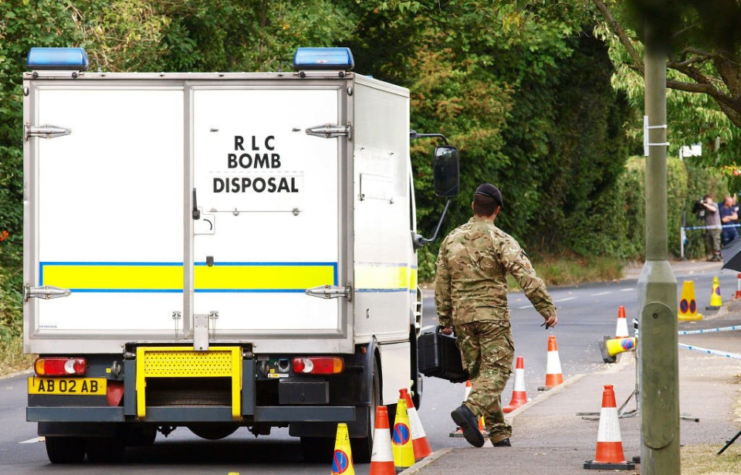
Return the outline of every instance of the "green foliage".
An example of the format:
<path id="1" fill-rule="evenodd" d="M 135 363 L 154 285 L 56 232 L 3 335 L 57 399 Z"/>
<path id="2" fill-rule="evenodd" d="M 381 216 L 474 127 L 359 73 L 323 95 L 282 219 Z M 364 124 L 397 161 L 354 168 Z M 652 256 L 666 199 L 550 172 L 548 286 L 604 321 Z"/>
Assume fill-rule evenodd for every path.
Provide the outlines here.
<path id="1" fill-rule="evenodd" d="M 709 41 L 708 32 L 719 31 L 718 17 L 711 21 L 700 20 L 697 13 L 689 10 L 685 4 L 680 8 L 664 9 L 666 14 L 674 16 L 684 13 L 666 24 L 677 31 L 672 40 L 672 51 L 668 59 L 667 79 L 678 87 L 704 81 L 717 87 L 719 95 L 735 96 L 735 106 L 720 110 L 719 101 L 708 94 L 675 89 L 667 89 L 667 110 L 668 136 L 670 142 L 669 153 L 678 155 L 680 146 L 703 143 L 703 155 L 696 161 L 707 167 L 731 166 L 738 170 L 738 152 L 741 148 L 740 112 L 733 113 L 732 109 L 737 108 L 739 91 L 738 72 L 738 62 L 725 57 L 723 52 L 714 52 L 714 41 Z M 614 86 L 619 90 L 625 92 L 635 110 L 643 111 L 644 85 L 642 74 L 636 70 L 635 61 L 613 30 L 606 24 L 602 16 L 598 16 L 595 34 L 609 45 L 610 57 L 615 65 L 615 73 L 612 80 Z M 630 18 L 624 4 L 617 2 L 605 2 L 623 29 L 625 36 L 640 57 L 644 54 L 643 44 L 637 40 L 638 35 L 627 26 L 635 24 Z M 642 137 L 643 115 L 636 114 L 630 122 L 627 131 L 633 137 Z M 728 180 L 733 189 L 741 189 L 741 177 L 731 175 Z M 695 6 L 720 6 L 722 1 L 695 2 Z M 721 145 L 719 149 L 715 149 L 716 139 L 720 139 Z M 725 7 L 735 2 L 724 2 Z M 735 117 L 735 124 L 729 117 Z M 732 27 L 738 31 L 737 24 Z M 734 90 L 729 91 L 730 84 Z"/>
<path id="2" fill-rule="evenodd" d="M 607 256 L 625 259 L 638 258 L 644 254 L 645 238 L 645 169 L 646 160 L 642 157 L 634 157 L 629 159 L 613 187 L 594 202 L 593 219 L 581 225 L 574 223 L 585 238 L 571 244 L 571 249 L 581 250 L 583 255 L 594 256 Z M 667 176 L 668 242 L 670 254 L 680 256 L 680 228 L 685 221 L 687 226 L 704 225 L 704 222 L 697 222 L 691 212 L 693 202 L 709 191 L 718 197 L 727 195 L 727 189 L 720 174 L 690 165 L 675 158 L 668 158 L 667 163 Z M 689 231 L 690 245 L 685 251 L 686 257 L 699 257 L 704 255 L 704 247 L 702 239 L 702 231 Z"/>
<path id="3" fill-rule="evenodd" d="M 26 54 L 32 46 L 67 46 L 80 44 L 82 36 L 75 23 L 70 2 L 57 0 L 7 0 L 0 3 L 0 233 L 7 231 L 8 237 L 0 243 L 0 342 L 8 341 L 11 336 L 19 335 L 22 328 L 22 274 L 23 212 L 22 204 L 23 190 L 22 123 L 23 119 L 22 102 L 22 72 L 26 70 L 25 63 Z"/>

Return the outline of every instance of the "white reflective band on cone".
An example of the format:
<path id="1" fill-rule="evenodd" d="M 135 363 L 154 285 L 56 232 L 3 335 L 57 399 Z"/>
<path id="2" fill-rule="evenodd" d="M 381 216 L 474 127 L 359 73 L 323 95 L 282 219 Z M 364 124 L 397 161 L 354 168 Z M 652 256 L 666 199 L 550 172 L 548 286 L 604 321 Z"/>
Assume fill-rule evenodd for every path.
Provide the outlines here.
<path id="1" fill-rule="evenodd" d="M 393 462 L 393 457 L 390 430 L 386 428 L 376 428 L 374 434 L 373 454 L 372 452 L 371 462 Z"/>
<path id="2" fill-rule="evenodd" d="M 526 390 L 524 380 L 524 369 L 515 369 L 515 375 L 514 392 L 525 392 Z"/>
<path id="3" fill-rule="evenodd" d="M 468 398 L 472 389 L 472 386 L 469 386 L 468 383 L 466 384 L 463 401 L 464 403 Z"/>
<path id="4" fill-rule="evenodd" d="M 562 374 L 562 371 L 559 356 L 557 351 L 549 351 L 547 354 L 547 369 L 546 374 Z"/>
<path id="5" fill-rule="evenodd" d="M 627 319 L 623 318 L 618 318 L 616 330 L 616 338 L 627 338 L 629 337 L 629 333 L 627 323 Z"/>
<path id="6" fill-rule="evenodd" d="M 601 408 L 597 442 L 621 442 L 621 436 L 617 408 L 613 407 Z"/>
<path id="7" fill-rule="evenodd" d="M 412 440 L 419 439 L 427 436 L 426 435 L 417 412 L 415 408 L 411 408 L 407 410 L 409 418 L 411 430 Z"/>

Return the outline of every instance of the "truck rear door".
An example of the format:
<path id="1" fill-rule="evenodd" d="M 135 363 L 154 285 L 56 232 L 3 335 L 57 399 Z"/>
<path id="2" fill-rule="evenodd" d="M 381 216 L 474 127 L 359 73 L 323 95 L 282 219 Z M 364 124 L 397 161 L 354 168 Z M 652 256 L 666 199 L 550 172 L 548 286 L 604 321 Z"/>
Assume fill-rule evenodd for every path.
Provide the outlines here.
<path id="1" fill-rule="evenodd" d="M 154 87 L 138 83 L 108 83 L 58 82 L 32 87 L 33 100 L 28 119 L 33 126 L 49 125 L 69 129 L 70 135 L 53 138 L 27 138 L 26 145 L 32 157 L 26 179 L 36 183 L 30 189 L 37 195 L 26 200 L 27 231 L 27 257 L 34 268 L 29 287 L 51 286 L 72 291 L 68 298 L 30 299 L 34 322 L 31 332 L 35 339 L 65 339 L 90 335 L 126 338 L 139 336 L 173 338 L 176 330 L 173 313 L 182 312 L 183 205 L 183 93 L 181 85 L 161 84 Z"/>
<path id="2" fill-rule="evenodd" d="M 341 245 L 345 225 L 339 220 L 341 191 L 340 148 L 338 139 L 307 135 L 306 128 L 338 123 L 340 113 L 338 88 L 306 88 L 234 87 L 226 85 L 193 86 L 193 194 L 197 209 L 194 224 L 192 275 L 193 314 L 212 314 L 210 325 L 216 340 L 259 335 L 302 336 L 338 336 L 345 331 L 345 299 L 323 299 L 307 296 L 304 290 L 315 287 L 344 285 Z"/>

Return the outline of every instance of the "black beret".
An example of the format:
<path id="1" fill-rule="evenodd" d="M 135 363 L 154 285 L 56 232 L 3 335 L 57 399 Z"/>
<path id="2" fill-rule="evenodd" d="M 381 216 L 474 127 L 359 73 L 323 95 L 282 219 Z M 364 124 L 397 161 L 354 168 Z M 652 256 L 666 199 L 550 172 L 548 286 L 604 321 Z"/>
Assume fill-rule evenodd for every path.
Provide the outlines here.
<path id="1" fill-rule="evenodd" d="M 495 186 L 489 183 L 484 183 L 479 186 L 476 191 L 476 194 L 480 194 L 494 198 L 499 204 L 501 206 L 503 206 L 503 199 L 501 191 Z"/>

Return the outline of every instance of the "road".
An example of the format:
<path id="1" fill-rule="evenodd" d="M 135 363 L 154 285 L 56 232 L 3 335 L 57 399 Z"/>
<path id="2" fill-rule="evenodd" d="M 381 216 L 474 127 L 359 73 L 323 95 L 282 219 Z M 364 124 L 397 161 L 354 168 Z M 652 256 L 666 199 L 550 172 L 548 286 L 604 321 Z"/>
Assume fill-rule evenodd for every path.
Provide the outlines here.
<path id="1" fill-rule="evenodd" d="M 547 338 L 550 334 L 557 335 L 564 378 L 604 368 L 596 342 L 602 335 L 614 334 L 618 306 L 625 305 L 629 321 L 637 315 L 636 280 L 627 280 L 618 282 L 586 285 L 578 287 L 552 289 L 551 293 L 558 307 L 559 327 L 546 332 L 539 326 L 543 321 L 521 293 L 510 294 L 510 301 L 516 354 L 525 358 L 527 391 L 530 398 L 538 397 L 537 387 L 544 384 Z M 160 433 L 154 448 L 128 449 L 125 463 L 108 470 L 112 473 L 176 474 L 188 473 L 209 474 L 245 473 L 264 474 L 327 474 L 331 464 L 303 464 L 298 439 L 289 437 L 286 430 L 275 430 L 270 437 L 256 439 L 243 428 L 230 437 L 218 442 L 203 441 L 182 427 L 165 439 Z M 35 424 L 25 423 L 26 376 L 0 380 L 0 443 L 0 474 L 28 474 L 51 473 L 57 474 L 100 473 L 102 468 L 87 464 L 79 466 L 52 466 L 48 462 L 43 444 L 37 441 Z M 446 447 L 465 447 L 466 441 L 448 436 L 454 427 L 449 415 L 450 411 L 460 404 L 464 390 L 463 384 L 453 385 L 441 380 L 426 378 L 420 416 L 434 451 Z M 702 311 L 709 302 L 713 273 L 706 272 L 690 275 L 677 275 L 678 282 L 693 278 L 698 294 L 698 306 Z M 736 273 L 724 272 L 719 275 L 724 299 L 730 298 L 736 287 Z M 423 325 L 429 332 L 437 322 L 432 298 L 426 297 Z M 511 380 L 502 396 L 508 404 L 512 390 Z M 357 474 L 368 474 L 368 465 L 357 465 Z M 515 431 L 512 443 L 517 444 Z"/>

